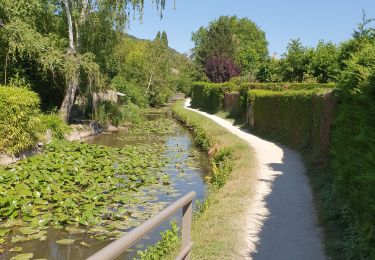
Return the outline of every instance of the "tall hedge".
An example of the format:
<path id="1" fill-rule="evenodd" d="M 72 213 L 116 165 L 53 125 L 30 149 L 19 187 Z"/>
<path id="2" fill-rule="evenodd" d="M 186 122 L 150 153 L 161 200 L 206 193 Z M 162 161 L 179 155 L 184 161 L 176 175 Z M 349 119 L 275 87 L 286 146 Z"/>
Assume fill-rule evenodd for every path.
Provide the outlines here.
<path id="1" fill-rule="evenodd" d="M 224 98 L 224 93 L 229 92 L 240 92 L 241 96 L 241 105 L 242 111 L 238 111 L 241 113 L 245 113 L 246 108 L 247 96 L 249 90 L 253 89 L 257 89 L 277 91 L 302 90 L 331 89 L 332 89 L 337 85 L 333 84 L 305 83 L 237 83 L 235 82 L 219 83 L 195 82 L 191 89 L 192 102 L 192 106 L 196 108 L 200 108 L 206 111 L 211 113 L 215 113 L 219 111 L 222 107 Z"/>
<path id="2" fill-rule="evenodd" d="M 196 108 L 200 108 L 206 111 L 211 113 L 215 113 L 219 111 L 222 107 L 223 103 L 224 95 L 225 92 L 231 90 L 231 84 L 227 83 L 210 83 L 200 82 L 198 83 L 194 83 L 191 90 L 192 102 L 192 107 Z"/>
<path id="3" fill-rule="evenodd" d="M 339 196 L 342 206 L 342 212 L 349 224 L 350 232 L 346 234 L 349 242 L 347 245 L 347 254 L 354 259 L 375 259 L 375 103 L 374 96 L 358 95 L 342 95 L 340 104 L 337 109 L 337 116 L 334 124 L 331 150 L 332 154 L 332 166 L 335 176 L 334 180 L 335 190 Z"/>
<path id="4" fill-rule="evenodd" d="M 317 89 L 315 90 L 302 90 L 280 91 L 258 90 L 250 90 L 248 94 L 248 101 L 252 108 L 254 123 L 254 129 L 264 134 L 276 136 L 287 144 L 297 149 L 307 150 L 311 153 L 312 159 L 321 161 L 328 156 L 329 138 L 329 133 L 324 130 L 329 129 L 330 123 L 330 116 L 326 117 L 327 114 L 332 115 L 333 106 L 327 106 L 327 103 L 332 102 L 333 97 L 331 90 L 325 90 Z"/>
<path id="5" fill-rule="evenodd" d="M 34 144 L 36 140 L 36 136 L 39 125 L 39 110 L 40 100 L 37 94 L 31 91 L 22 88 L 8 87 L 0 86 L 0 153 L 16 154 L 28 148 Z"/>

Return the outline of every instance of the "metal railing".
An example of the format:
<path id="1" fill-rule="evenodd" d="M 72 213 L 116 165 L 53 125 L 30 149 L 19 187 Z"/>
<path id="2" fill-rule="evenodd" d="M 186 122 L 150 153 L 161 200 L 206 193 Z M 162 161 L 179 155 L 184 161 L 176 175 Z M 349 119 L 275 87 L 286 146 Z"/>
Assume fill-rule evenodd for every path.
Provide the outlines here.
<path id="1" fill-rule="evenodd" d="M 189 260 L 191 255 L 191 249 L 193 244 L 191 240 L 191 231 L 193 210 L 192 207 L 192 200 L 196 197 L 196 193 L 192 191 L 169 206 L 152 218 L 148 220 L 130 232 L 128 234 L 113 242 L 87 259 L 88 260 L 107 260 L 116 258 L 122 254 L 138 241 L 142 239 L 147 234 L 174 215 L 178 210 L 182 208 L 182 227 L 181 231 L 182 235 L 182 242 L 181 251 L 175 260 Z"/>

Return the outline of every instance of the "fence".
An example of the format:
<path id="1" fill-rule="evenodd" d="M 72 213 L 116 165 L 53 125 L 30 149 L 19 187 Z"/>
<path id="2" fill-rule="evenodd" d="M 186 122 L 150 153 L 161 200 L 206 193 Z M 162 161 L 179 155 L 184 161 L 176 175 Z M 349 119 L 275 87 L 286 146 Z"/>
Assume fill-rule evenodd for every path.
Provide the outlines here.
<path id="1" fill-rule="evenodd" d="M 87 259 L 88 260 L 107 260 L 116 258 L 122 254 L 143 237 L 164 222 L 182 208 L 182 242 L 181 251 L 175 260 L 189 260 L 191 255 L 191 249 L 193 244 L 191 240 L 191 230 L 193 209 L 192 208 L 192 200 L 196 197 L 196 193 L 192 191 L 166 208 L 157 215 L 145 222 L 141 225 L 134 229 L 126 235 L 110 244 L 98 252 Z"/>

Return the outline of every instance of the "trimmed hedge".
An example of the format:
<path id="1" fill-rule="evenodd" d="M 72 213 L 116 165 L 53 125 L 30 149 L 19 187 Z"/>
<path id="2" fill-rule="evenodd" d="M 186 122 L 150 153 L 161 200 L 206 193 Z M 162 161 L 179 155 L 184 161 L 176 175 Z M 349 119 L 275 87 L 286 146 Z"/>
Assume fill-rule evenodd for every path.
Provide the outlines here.
<path id="1" fill-rule="evenodd" d="M 332 156 L 331 165 L 334 175 L 334 187 L 340 201 L 341 212 L 348 227 L 346 234 L 346 254 L 348 259 L 375 259 L 375 152 L 375 100 L 373 95 L 366 95 L 365 93 L 357 92 L 348 94 L 344 93 L 340 93 L 340 101 L 337 107 L 337 113 L 332 133 L 332 141 L 331 150 Z"/>
<path id="2" fill-rule="evenodd" d="M 253 89 L 257 89 L 277 91 L 298 90 L 334 89 L 337 86 L 334 84 L 304 83 L 249 83 L 237 84 L 233 82 L 219 83 L 195 82 L 191 89 L 192 103 L 192 107 L 196 108 L 200 108 L 210 113 L 216 113 L 222 108 L 223 104 L 224 97 L 224 93 L 229 92 L 240 92 L 241 100 L 241 111 L 238 111 L 243 114 L 246 110 L 247 100 L 247 95 L 249 90 Z"/>
<path id="3" fill-rule="evenodd" d="M 0 151 L 9 154 L 16 154 L 30 147 L 36 142 L 39 122 L 39 110 L 40 100 L 37 94 L 31 91 L 22 88 L 8 87 L 0 86 Z"/>
<path id="4" fill-rule="evenodd" d="M 200 108 L 210 113 L 215 113 L 219 111 L 222 107 L 223 103 L 224 95 L 225 92 L 230 91 L 233 85 L 229 83 L 214 83 L 198 82 L 193 84 L 191 91 L 192 101 L 191 105 L 195 108 Z"/>
<path id="5" fill-rule="evenodd" d="M 314 160 L 321 160 L 328 155 L 323 153 L 328 153 L 329 135 L 324 138 L 324 134 L 321 129 L 328 129 L 322 125 L 327 123 L 329 129 L 330 122 L 323 120 L 323 114 L 329 113 L 332 114 L 332 111 L 325 111 L 325 103 L 328 97 L 333 92 L 330 90 L 314 89 L 316 90 L 302 90 L 280 91 L 258 90 L 250 90 L 248 93 L 248 101 L 253 111 L 252 115 L 254 120 L 254 130 L 270 136 L 276 136 L 287 144 L 296 149 L 309 150 Z"/>

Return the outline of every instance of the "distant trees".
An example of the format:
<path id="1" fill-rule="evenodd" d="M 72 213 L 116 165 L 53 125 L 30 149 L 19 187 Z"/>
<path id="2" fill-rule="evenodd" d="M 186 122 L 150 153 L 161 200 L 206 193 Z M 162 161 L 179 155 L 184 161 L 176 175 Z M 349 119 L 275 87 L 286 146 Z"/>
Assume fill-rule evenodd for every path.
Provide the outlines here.
<path id="1" fill-rule="evenodd" d="M 95 88 L 103 88 L 106 84 L 106 79 L 112 72 L 112 65 L 108 62 L 118 37 L 123 31 L 132 12 L 143 12 L 144 0 L 116 0 L 112 1 L 64 0 L 59 1 L 45 0 L 34 0 L 30 1 L 22 0 L 15 1 L 11 0 L 0 0 L 0 25 L 1 29 L 0 38 L 1 49 L 0 54 L 4 61 L 1 65 L 1 81 L 7 83 L 11 77 L 16 75 L 27 79 L 33 87 L 40 85 L 45 86 L 44 89 L 38 89 L 43 93 L 47 87 L 54 94 L 61 92 L 62 96 L 60 103 L 60 115 L 64 120 L 68 120 L 78 90 L 89 90 Z M 153 1 L 162 11 L 165 5 L 165 0 Z"/>
<path id="2" fill-rule="evenodd" d="M 164 31 L 161 33 L 159 30 L 155 38 L 155 41 L 160 41 L 162 43 L 166 46 L 168 46 L 169 42 L 168 41 L 168 37 L 166 32 Z"/>
<path id="3" fill-rule="evenodd" d="M 315 82 L 322 83 L 333 82 L 337 80 L 340 72 L 340 48 L 331 42 L 320 41 L 315 48 L 312 48 L 303 46 L 299 39 L 294 39 L 289 42 L 287 49 L 287 52 L 282 55 L 281 59 L 269 58 L 264 61 L 257 73 L 257 80 L 263 82 Z"/>
<path id="4" fill-rule="evenodd" d="M 188 86 L 191 82 L 193 66 L 189 59 L 185 56 L 176 52 L 168 47 L 165 42 L 161 38 L 163 34 L 159 32 L 154 41 L 150 41 L 140 40 L 129 37 L 123 38 L 116 48 L 113 56 L 114 62 L 117 66 L 117 76 L 111 81 L 114 87 L 125 94 L 131 102 L 141 107 L 154 106 L 162 105 L 176 89 L 187 92 Z"/>
<path id="5" fill-rule="evenodd" d="M 204 68 L 208 77 L 223 80 L 229 80 L 228 75 L 238 75 L 232 72 L 235 71 L 243 75 L 255 74 L 263 60 L 266 59 L 268 52 L 267 46 L 268 44 L 265 38 L 265 33 L 253 22 L 246 18 L 239 19 L 235 16 L 223 16 L 218 19 L 211 22 L 207 28 L 202 27 L 191 36 L 196 46 L 192 50 L 192 56 L 195 62 L 200 66 Z M 209 73 L 215 71 L 215 76 Z M 222 73 L 219 77 L 218 72 Z M 229 66 L 232 62 L 233 64 Z"/>

